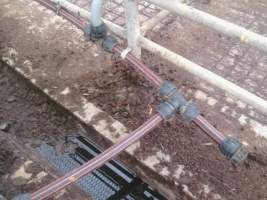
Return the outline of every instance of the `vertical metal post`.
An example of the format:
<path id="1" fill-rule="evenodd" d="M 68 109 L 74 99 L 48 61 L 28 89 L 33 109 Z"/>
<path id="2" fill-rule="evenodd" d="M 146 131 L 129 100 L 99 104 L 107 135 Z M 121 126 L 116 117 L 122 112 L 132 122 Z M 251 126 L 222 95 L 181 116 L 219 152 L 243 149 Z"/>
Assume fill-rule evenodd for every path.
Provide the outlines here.
<path id="1" fill-rule="evenodd" d="M 127 33 L 127 37 L 128 47 L 131 48 L 132 52 L 136 57 L 141 58 L 141 48 L 139 44 L 138 45 L 138 40 L 140 33 L 140 24 L 139 19 L 138 4 L 138 0 L 124 0 L 125 2 L 126 21 Z"/>

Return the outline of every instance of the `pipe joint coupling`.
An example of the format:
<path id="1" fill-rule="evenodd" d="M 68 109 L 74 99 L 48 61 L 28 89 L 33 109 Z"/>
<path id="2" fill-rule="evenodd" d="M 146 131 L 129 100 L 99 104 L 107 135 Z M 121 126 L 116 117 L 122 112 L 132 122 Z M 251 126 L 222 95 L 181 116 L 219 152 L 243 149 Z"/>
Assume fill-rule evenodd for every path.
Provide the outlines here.
<path id="1" fill-rule="evenodd" d="M 31 198 L 30 194 L 21 194 L 17 196 L 13 198 L 11 199 L 13 200 L 31 200 Z"/>
<path id="2" fill-rule="evenodd" d="M 173 97 L 173 94 L 177 92 L 177 90 L 176 86 L 172 83 L 168 81 L 164 81 L 164 82 L 161 86 L 159 92 L 160 96 L 163 98 L 167 99 L 171 97 L 172 95 Z"/>
<path id="3" fill-rule="evenodd" d="M 183 106 L 186 102 L 186 101 L 182 94 L 179 91 L 175 90 L 171 97 L 170 95 L 167 99 L 158 106 L 157 110 L 160 114 L 165 120 L 169 120 L 170 118 L 174 117 L 176 113 L 182 105 Z"/>
<path id="4" fill-rule="evenodd" d="M 168 120 L 175 116 L 176 113 L 179 107 L 179 103 L 176 101 L 174 100 L 176 99 L 172 99 L 161 103 L 160 104 L 157 108 L 157 112 L 161 115 L 164 120 Z"/>
<path id="5" fill-rule="evenodd" d="M 171 117 L 179 110 L 179 111 L 183 118 L 189 121 L 191 121 L 200 114 L 196 104 L 187 101 L 181 92 L 179 91 L 178 90 L 174 84 L 168 81 L 165 81 L 160 88 L 160 89 L 159 93 L 161 97 L 165 99 L 166 101 L 159 106 L 160 109 L 158 109 L 159 113 L 165 113 L 162 115 L 164 119 L 168 119 Z"/>
<path id="6" fill-rule="evenodd" d="M 194 120 L 200 113 L 196 104 L 192 102 L 186 102 L 186 104 L 182 106 L 181 106 L 179 110 L 182 117 L 188 121 L 190 121 L 190 122 Z"/>
<path id="7" fill-rule="evenodd" d="M 165 81 L 160 88 L 160 89 L 159 93 L 162 98 L 168 101 L 175 101 L 175 104 L 177 104 L 178 108 L 186 104 L 186 100 L 181 92 L 177 89 L 175 85 L 168 81 Z"/>
<path id="8" fill-rule="evenodd" d="M 219 148 L 222 153 L 226 156 L 228 157 L 233 161 L 237 163 L 239 163 L 243 161 L 247 158 L 248 154 L 248 152 L 246 148 L 236 139 L 232 138 L 226 138 L 224 141 L 219 144 Z"/>
<path id="9" fill-rule="evenodd" d="M 111 36 L 106 36 L 102 43 L 102 46 L 104 50 L 110 53 L 112 53 L 114 48 L 118 43 L 117 39 L 115 37 Z"/>
<path id="10" fill-rule="evenodd" d="M 86 25 L 83 31 L 84 31 L 85 37 L 93 41 L 95 41 L 102 38 L 106 37 L 107 33 L 107 28 L 105 24 L 103 22 L 100 26 Z"/>

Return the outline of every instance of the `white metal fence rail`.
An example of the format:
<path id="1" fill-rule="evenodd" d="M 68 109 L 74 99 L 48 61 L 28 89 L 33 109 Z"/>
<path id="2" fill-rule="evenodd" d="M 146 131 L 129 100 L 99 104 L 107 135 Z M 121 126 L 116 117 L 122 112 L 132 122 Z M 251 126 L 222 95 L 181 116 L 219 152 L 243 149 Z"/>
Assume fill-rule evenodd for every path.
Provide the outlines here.
<path id="1" fill-rule="evenodd" d="M 198 77 L 219 88 L 235 97 L 252 106 L 267 116 L 267 101 L 246 90 L 201 66 L 179 55 L 178 54 L 163 47 L 141 35 L 138 20 L 138 0 L 124 0 L 126 4 L 126 13 L 128 13 L 126 18 L 127 30 L 124 28 L 107 20 L 103 19 L 103 20 L 112 32 L 121 37 L 127 39 L 129 46 L 138 57 L 140 54 L 140 47 L 148 50 L 158 55 L 174 64 Z M 267 38 L 226 21 L 213 16 L 181 3 L 177 0 L 147 0 L 148 2 L 153 3 L 169 11 L 189 18 L 227 35 L 231 37 L 238 37 L 243 42 L 247 43 L 267 52 Z M 87 19 L 90 19 L 90 13 L 86 10 L 79 7 L 65 0 L 51 0 L 54 2 L 59 4 L 70 11 Z M 158 17 L 156 21 L 151 22 L 150 28 L 157 24 L 157 21 L 162 20 L 162 17 Z M 148 30 L 148 28 L 140 28 L 143 29 Z"/>

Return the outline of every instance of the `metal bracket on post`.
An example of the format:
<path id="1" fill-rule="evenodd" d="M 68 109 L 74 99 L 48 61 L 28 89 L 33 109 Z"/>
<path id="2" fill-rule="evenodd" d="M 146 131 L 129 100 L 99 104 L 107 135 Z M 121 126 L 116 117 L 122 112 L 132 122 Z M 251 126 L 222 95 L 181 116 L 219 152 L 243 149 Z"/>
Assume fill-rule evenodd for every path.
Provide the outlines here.
<path id="1" fill-rule="evenodd" d="M 125 0 L 126 21 L 127 32 L 127 36 L 128 48 L 129 46 L 132 50 L 133 56 L 134 54 L 137 58 L 141 58 L 141 48 L 139 44 L 138 40 L 140 33 L 139 13 L 138 10 L 138 0 Z"/>

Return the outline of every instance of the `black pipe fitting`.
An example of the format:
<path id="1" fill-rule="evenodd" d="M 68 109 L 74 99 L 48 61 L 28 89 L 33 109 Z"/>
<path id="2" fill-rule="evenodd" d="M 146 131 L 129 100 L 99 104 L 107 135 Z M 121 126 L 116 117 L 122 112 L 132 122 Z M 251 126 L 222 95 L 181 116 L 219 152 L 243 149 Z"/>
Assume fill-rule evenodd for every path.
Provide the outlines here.
<path id="1" fill-rule="evenodd" d="M 118 43 L 117 39 L 115 37 L 111 36 L 106 36 L 102 43 L 102 46 L 104 50 L 110 53 L 112 53 L 114 48 Z"/>
<path id="2" fill-rule="evenodd" d="M 31 200 L 31 198 L 30 194 L 22 194 L 17 196 L 13 198 L 11 199 L 13 200 Z"/>
<path id="3" fill-rule="evenodd" d="M 179 91 L 178 90 L 174 84 L 168 81 L 165 81 L 160 88 L 159 95 L 167 101 L 163 103 L 159 107 L 158 111 L 161 115 L 161 112 L 164 119 L 168 119 L 174 115 L 179 109 L 179 111 L 183 118 L 189 121 L 191 121 L 200 114 L 200 113 L 195 103 L 187 102 L 187 101 L 181 92 Z"/>
<path id="4" fill-rule="evenodd" d="M 247 158 L 248 154 L 248 152 L 246 148 L 236 139 L 232 138 L 227 138 L 219 144 L 219 148 L 222 153 L 233 161 L 237 163 L 239 163 L 243 161 Z"/>
<path id="5" fill-rule="evenodd" d="M 90 40 L 95 41 L 102 38 L 106 37 L 107 33 L 107 28 L 105 24 L 103 22 L 101 25 L 96 27 L 89 24 L 85 26 L 83 30 L 84 32 L 85 37 L 89 39 Z"/>
<path id="6" fill-rule="evenodd" d="M 157 108 L 157 112 L 161 115 L 164 120 L 168 120 L 175 116 L 176 113 L 180 105 L 180 104 L 179 100 L 178 100 L 174 98 L 173 98 L 171 99 L 170 99 L 164 102 L 160 103 L 160 104 Z"/>
<path id="7" fill-rule="evenodd" d="M 178 90 L 174 84 L 168 81 L 164 81 L 164 82 L 161 86 L 159 92 L 159 93 L 161 97 L 166 99 L 170 98 L 173 94 L 177 92 Z"/>
<path id="8" fill-rule="evenodd" d="M 185 105 L 181 106 L 179 110 L 182 117 L 188 121 L 193 121 L 200 113 L 196 104 L 192 102 L 187 102 Z"/>
<path id="9" fill-rule="evenodd" d="M 181 92 L 179 91 L 178 90 L 175 85 L 168 81 L 165 81 L 160 88 L 160 89 L 159 93 L 161 97 L 168 101 L 175 101 L 175 105 L 177 105 L 177 109 L 178 108 L 186 104 L 186 100 Z"/>

